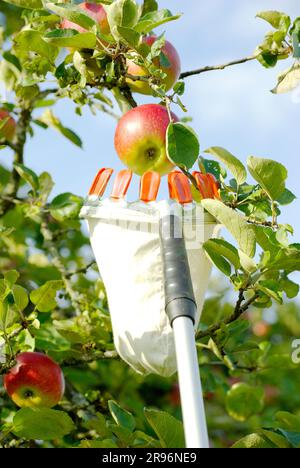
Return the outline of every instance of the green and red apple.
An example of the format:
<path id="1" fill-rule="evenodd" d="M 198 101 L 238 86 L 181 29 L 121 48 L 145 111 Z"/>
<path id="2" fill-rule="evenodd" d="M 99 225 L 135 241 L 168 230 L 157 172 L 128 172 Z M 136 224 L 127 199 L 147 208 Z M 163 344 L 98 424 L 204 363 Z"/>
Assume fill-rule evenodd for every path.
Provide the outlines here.
<path id="1" fill-rule="evenodd" d="M 65 384 L 63 374 L 61 369 L 57 363 L 45 354 L 37 352 L 22 352 L 16 358 L 16 364 L 4 377 L 4 386 L 11 399 L 20 407 L 53 407 L 60 401 L 64 393 Z"/>
<path id="2" fill-rule="evenodd" d="M 4 124 L 2 128 L 0 128 L 0 141 L 5 140 L 12 141 L 14 137 L 16 129 L 16 123 L 7 110 L 3 109 L 0 109 L 0 123 L 7 119 L 6 123 Z"/>
<path id="3" fill-rule="evenodd" d="M 166 133 L 170 120 L 167 109 L 161 105 L 155 104 L 145 104 L 132 109 L 122 116 L 118 124 L 115 134 L 115 148 L 119 157 L 124 164 L 136 174 L 141 175 L 148 171 L 155 171 L 162 175 L 169 173 L 174 167 L 173 163 L 167 158 L 166 143 Z M 178 121 L 177 115 L 171 114 L 174 122 Z"/>
<path id="4" fill-rule="evenodd" d="M 171 89 L 177 81 L 179 77 L 181 69 L 180 57 L 174 46 L 170 42 L 166 41 L 162 49 L 162 52 L 165 56 L 167 65 L 162 65 L 159 57 L 154 60 L 154 65 L 162 70 L 166 75 L 163 81 L 167 91 Z M 128 77 L 127 81 L 132 91 L 142 94 L 149 95 L 153 93 L 148 83 L 144 81 L 129 79 Z M 127 73 L 130 75 L 140 77 L 147 76 L 148 74 L 147 70 L 143 67 L 134 63 L 134 61 L 128 59 L 126 62 L 127 68 Z M 143 38 L 144 43 L 151 47 L 153 43 L 157 40 L 157 36 L 148 36 Z"/>
<path id="5" fill-rule="evenodd" d="M 84 12 L 90 16 L 99 24 L 101 32 L 105 35 L 110 33 L 110 29 L 108 21 L 106 12 L 103 6 L 99 4 L 88 2 L 83 2 L 77 6 L 84 11 Z M 64 19 L 61 24 L 61 29 L 73 29 L 81 33 L 86 32 L 86 29 L 79 25 L 70 21 L 71 20 Z"/>

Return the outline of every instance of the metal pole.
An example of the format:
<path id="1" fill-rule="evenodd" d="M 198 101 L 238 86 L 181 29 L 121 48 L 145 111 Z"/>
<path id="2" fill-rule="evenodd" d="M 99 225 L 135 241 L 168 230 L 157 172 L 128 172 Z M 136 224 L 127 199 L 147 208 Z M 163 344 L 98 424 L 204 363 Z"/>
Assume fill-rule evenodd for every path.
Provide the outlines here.
<path id="1" fill-rule="evenodd" d="M 160 238 L 164 269 L 165 303 L 166 312 L 173 328 L 182 408 L 186 445 L 187 448 L 208 448 L 209 446 L 203 399 L 195 340 L 194 324 L 197 307 L 194 296 L 188 260 L 185 246 L 180 205 L 171 206 L 166 206 L 161 215 L 160 226 Z"/>
<path id="2" fill-rule="evenodd" d="M 192 320 L 186 317 L 179 317 L 173 321 L 173 327 L 176 351 L 177 364 L 183 420 L 185 430 L 186 448 L 209 448 L 209 444 L 203 399 L 198 360 L 196 351 L 194 326 Z"/>

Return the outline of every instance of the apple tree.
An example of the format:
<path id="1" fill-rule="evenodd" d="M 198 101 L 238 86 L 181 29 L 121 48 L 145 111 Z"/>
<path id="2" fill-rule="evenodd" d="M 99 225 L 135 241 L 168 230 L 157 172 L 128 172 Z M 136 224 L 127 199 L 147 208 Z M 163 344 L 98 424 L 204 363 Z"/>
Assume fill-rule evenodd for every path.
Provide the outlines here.
<path id="1" fill-rule="evenodd" d="M 89 241 L 82 229 L 78 215 L 84 200 L 76 194 L 63 193 L 53 198 L 51 194 L 55 182 L 47 171 L 37 174 L 26 164 L 26 141 L 35 135 L 36 128 L 54 129 L 76 146 L 83 146 L 80 137 L 56 117 L 55 105 L 63 98 L 72 101 L 79 116 L 86 107 L 94 114 L 104 112 L 117 118 L 138 105 L 139 93 L 151 95 L 153 103 L 164 105 L 170 119 L 166 136 L 167 157 L 188 176 L 194 189 L 195 199 L 226 228 L 233 242 L 222 239 L 210 240 L 204 246 L 206 253 L 219 271 L 223 281 L 212 282 L 210 298 L 206 302 L 197 338 L 211 443 L 216 447 L 300 447 L 299 387 L 296 364 L 291 359 L 290 338 L 300 333 L 300 320 L 295 301 L 300 288 L 294 281 L 293 273 L 300 270 L 300 245 L 292 241 L 293 227 L 280 222 L 281 211 L 296 198 L 288 188 L 288 173 L 283 165 L 268 158 L 249 157 L 246 168 L 239 159 L 224 148 L 215 146 L 200 152 L 197 136 L 187 123 L 184 95 L 188 77 L 254 61 L 266 68 L 275 67 L 280 59 L 289 61 L 289 69 L 279 77 L 274 93 L 289 92 L 300 84 L 299 60 L 300 19 L 293 19 L 279 11 L 264 11 L 257 15 L 272 27 L 251 56 L 224 64 L 180 72 L 172 68 L 174 57 L 170 52 L 164 34 L 155 33 L 156 28 L 181 19 L 179 15 L 160 8 L 156 0 L 105 0 L 79 6 L 68 1 L 54 3 L 43 0 L 9 0 L 0 2 L 1 20 L 1 50 L 0 73 L 1 86 L 0 136 L 1 150 L 12 155 L 12 166 L 4 160 L 0 168 L 0 375 L 0 443 L 2 447 L 183 447 L 184 443 L 176 378 L 166 380 L 156 376 L 143 377 L 135 374 L 118 356 L 114 348 L 105 287 L 98 275 L 92 254 L 81 255 L 89 249 Z M 45 352 L 62 367 L 66 382 L 65 395 L 55 408 L 27 406 L 19 409 L 11 400 L 1 383 L 16 363 L 21 352 Z M 212 173 L 218 181 L 221 199 L 204 198 L 190 169 L 197 164 L 203 174 Z M 264 320 L 264 311 L 271 307 L 276 318 L 271 324 Z M 179 123 L 173 121 L 171 110 L 184 115 Z"/>

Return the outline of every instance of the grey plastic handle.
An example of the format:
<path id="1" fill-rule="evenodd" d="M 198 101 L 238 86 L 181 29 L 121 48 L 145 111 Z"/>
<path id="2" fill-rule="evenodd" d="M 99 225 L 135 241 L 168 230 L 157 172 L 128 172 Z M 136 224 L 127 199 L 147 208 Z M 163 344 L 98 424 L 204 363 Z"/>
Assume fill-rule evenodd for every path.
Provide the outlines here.
<path id="1" fill-rule="evenodd" d="M 182 316 L 189 317 L 195 324 L 195 319 L 197 308 L 193 290 L 192 282 L 183 233 L 183 229 L 181 219 L 175 215 L 171 214 L 163 217 L 160 221 L 160 235 L 162 256 L 163 260 L 164 276 L 165 300 L 165 309 L 172 326 L 175 319 Z"/>

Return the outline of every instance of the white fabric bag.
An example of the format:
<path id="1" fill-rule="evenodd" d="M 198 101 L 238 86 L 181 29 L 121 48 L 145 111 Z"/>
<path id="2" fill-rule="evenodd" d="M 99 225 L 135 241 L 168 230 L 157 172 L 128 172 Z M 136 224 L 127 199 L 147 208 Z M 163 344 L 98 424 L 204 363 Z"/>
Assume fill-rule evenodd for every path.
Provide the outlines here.
<path id="1" fill-rule="evenodd" d="M 91 243 L 101 276 L 106 288 L 113 329 L 115 347 L 121 358 L 139 373 L 143 374 L 154 373 L 163 376 L 169 376 L 176 372 L 176 360 L 172 329 L 165 311 L 163 266 L 160 247 L 159 228 L 159 221 L 162 205 L 167 202 L 155 203 L 149 212 L 143 212 L 111 202 L 107 204 L 83 207 L 81 216 L 87 219 Z M 184 210 L 183 223 L 185 241 L 198 311 L 195 327 L 198 325 L 211 270 L 211 265 L 202 248 L 202 244 L 209 239 L 218 236 L 220 225 L 198 205 L 195 210 Z"/>

